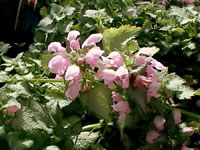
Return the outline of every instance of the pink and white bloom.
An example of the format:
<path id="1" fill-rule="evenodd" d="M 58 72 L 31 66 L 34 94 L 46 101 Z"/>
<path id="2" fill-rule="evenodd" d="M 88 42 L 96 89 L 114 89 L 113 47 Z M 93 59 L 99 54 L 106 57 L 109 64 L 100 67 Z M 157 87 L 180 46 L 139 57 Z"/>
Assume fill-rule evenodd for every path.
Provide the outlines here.
<path id="1" fill-rule="evenodd" d="M 124 101 L 120 101 L 117 103 L 112 105 L 113 110 L 117 112 L 119 112 L 120 116 L 119 114 L 119 120 L 124 120 L 126 116 L 126 114 L 130 112 L 130 110 L 128 102 Z"/>
<path id="2" fill-rule="evenodd" d="M 137 75 L 133 84 L 133 86 L 139 88 L 145 85 L 146 87 L 150 87 L 149 86 L 152 82 L 151 77 L 147 77 L 139 75 Z"/>
<path id="3" fill-rule="evenodd" d="M 156 116 L 154 119 L 154 124 L 156 128 L 159 132 L 163 130 L 164 130 L 164 125 L 166 121 L 165 118 L 164 118 L 161 116 Z"/>
<path id="4" fill-rule="evenodd" d="M 107 67 L 117 67 L 118 68 L 124 64 L 123 58 L 122 57 L 119 52 L 115 51 L 111 52 L 107 57 L 102 57 L 103 62 L 105 63 Z"/>
<path id="5" fill-rule="evenodd" d="M 83 48 L 87 46 L 96 46 L 96 43 L 100 42 L 102 40 L 103 36 L 101 33 L 95 33 L 97 34 L 93 34 L 88 37 L 84 42 L 82 45 L 82 49 Z"/>
<path id="6" fill-rule="evenodd" d="M 116 72 L 117 77 L 121 80 L 122 84 L 122 88 L 128 88 L 129 86 L 129 79 L 130 75 L 129 74 L 128 69 L 122 66 L 118 68 Z"/>
<path id="7" fill-rule="evenodd" d="M 53 42 L 48 45 L 48 50 L 49 52 L 53 52 L 57 54 L 65 54 L 66 53 L 66 49 L 63 47 L 62 46 L 60 42 Z"/>
<path id="8" fill-rule="evenodd" d="M 67 41 L 68 40 L 70 44 L 70 48 L 74 49 L 75 50 L 79 50 L 80 48 L 79 38 L 78 40 L 77 38 L 80 34 L 80 32 L 79 31 L 73 30 L 74 31 L 70 31 L 67 37 Z"/>
<path id="9" fill-rule="evenodd" d="M 82 65 L 84 63 L 85 59 L 83 58 L 78 58 L 77 60 L 77 64 L 80 65 Z"/>
<path id="10" fill-rule="evenodd" d="M 191 136 L 194 132 L 194 128 L 192 127 L 184 127 L 182 130 L 183 133 L 191 133 Z"/>
<path id="11" fill-rule="evenodd" d="M 158 70 L 163 70 L 167 68 L 162 64 L 153 58 L 152 57 L 148 57 L 143 61 L 146 62 L 150 62 L 152 67 L 156 68 Z"/>
<path id="12" fill-rule="evenodd" d="M 150 55 L 150 57 L 154 55 L 152 54 L 155 54 L 158 50 L 158 49 L 154 47 L 152 48 L 141 48 L 137 53 L 135 56 L 136 60 L 136 65 L 141 65 L 144 61 L 146 58 L 147 57 L 149 57 Z"/>
<path id="13" fill-rule="evenodd" d="M 92 69 L 96 66 L 95 65 L 99 64 L 99 60 L 100 62 L 99 58 L 103 55 L 102 54 L 105 52 L 98 47 L 93 47 L 93 48 L 89 50 L 85 56 L 85 60 L 87 63 L 88 64 L 89 64 Z"/>
<path id="14" fill-rule="evenodd" d="M 148 91 L 147 92 L 147 100 L 150 101 L 151 97 L 158 98 L 160 97 L 160 94 L 157 93 L 161 86 L 162 85 L 158 82 L 154 82 L 150 84 L 149 87 Z"/>
<path id="15" fill-rule="evenodd" d="M 6 110 L 9 114 L 14 115 L 14 113 L 15 113 L 21 109 L 21 104 L 20 103 L 10 106 L 7 107 Z"/>
<path id="16" fill-rule="evenodd" d="M 181 113 L 180 109 L 175 108 L 174 110 L 173 108 L 173 114 L 174 122 L 175 124 L 179 124 L 181 121 Z"/>
<path id="17" fill-rule="evenodd" d="M 48 66 L 48 67 L 50 71 L 59 75 L 63 75 L 65 72 L 68 66 L 71 64 L 69 59 L 65 56 L 61 55 L 58 55 L 54 57 L 49 61 Z"/>
<path id="18" fill-rule="evenodd" d="M 72 65 L 68 67 L 66 72 L 65 75 L 65 80 L 69 80 L 67 81 L 72 80 L 77 80 L 81 78 L 81 76 L 80 67 L 75 65 Z"/>
<path id="19" fill-rule="evenodd" d="M 107 85 L 108 85 L 109 88 L 112 89 L 116 86 L 114 84 L 114 80 L 115 80 L 117 76 L 115 71 L 111 69 L 105 69 L 103 70 L 102 70 L 101 74 L 101 78 L 104 79 L 104 83 Z"/>
<path id="20" fill-rule="evenodd" d="M 113 103 L 116 102 L 122 101 L 120 94 L 115 92 L 112 92 L 112 97 Z"/>
<path id="21" fill-rule="evenodd" d="M 159 134 L 158 132 L 154 130 L 151 130 L 147 133 L 146 138 L 145 140 L 149 143 L 154 143 L 154 140 L 160 136 L 160 132 Z"/>
<path id="22" fill-rule="evenodd" d="M 73 100 L 78 96 L 81 89 L 81 86 L 78 80 L 74 80 L 72 84 L 68 87 L 65 93 L 65 96 L 71 99 L 72 100 Z"/>
<path id="23" fill-rule="evenodd" d="M 55 79 L 60 80 L 58 79 L 63 79 L 63 77 L 58 74 L 57 73 Z"/>
<path id="24" fill-rule="evenodd" d="M 80 32 L 76 30 L 73 30 L 69 32 L 67 38 L 68 41 L 76 40 L 77 38 L 80 34 Z"/>

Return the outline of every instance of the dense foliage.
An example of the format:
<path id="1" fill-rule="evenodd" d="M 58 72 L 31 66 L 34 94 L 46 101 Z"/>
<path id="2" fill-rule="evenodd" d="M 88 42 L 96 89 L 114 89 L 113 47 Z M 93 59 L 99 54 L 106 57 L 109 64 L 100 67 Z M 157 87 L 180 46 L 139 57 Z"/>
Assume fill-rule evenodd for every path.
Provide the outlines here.
<path id="1" fill-rule="evenodd" d="M 200 55 L 199 49 L 200 33 L 200 18 L 198 5 L 188 5 L 189 1 L 170 1 L 136 2 L 132 0 L 120 1 L 98 0 L 92 1 L 88 0 L 82 1 L 73 0 L 53 1 L 39 1 L 40 13 L 43 18 L 39 23 L 35 31 L 34 43 L 30 45 L 29 50 L 18 54 L 14 59 L 5 56 L 11 45 L 0 42 L 0 81 L 1 85 L 0 92 L 0 142 L 2 149 L 19 150 L 31 149 L 58 150 L 75 149 L 79 150 L 88 149 L 98 150 L 105 149 L 124 149 L 153 150 L 162 149 L 185 150 L 189 147 L 198 149 L 200 136 L 199 91 L 200 84 L 199 77 L 200 71 L 199 67 Z"/>

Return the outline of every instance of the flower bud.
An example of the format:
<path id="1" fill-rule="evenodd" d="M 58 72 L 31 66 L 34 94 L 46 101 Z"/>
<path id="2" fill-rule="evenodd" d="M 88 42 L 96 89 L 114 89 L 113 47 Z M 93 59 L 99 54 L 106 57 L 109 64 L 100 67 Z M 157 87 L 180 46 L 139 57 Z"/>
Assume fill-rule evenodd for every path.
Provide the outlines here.
<path id="1" fill-rule="evenodd" d="M 164 130 L 164 125 L 166 121 L 165 118 L 164 118 L 160 116 L 156 116 L 154 119 L 154 123 L 156 128 L 159 132 L 163 130 Z"/>

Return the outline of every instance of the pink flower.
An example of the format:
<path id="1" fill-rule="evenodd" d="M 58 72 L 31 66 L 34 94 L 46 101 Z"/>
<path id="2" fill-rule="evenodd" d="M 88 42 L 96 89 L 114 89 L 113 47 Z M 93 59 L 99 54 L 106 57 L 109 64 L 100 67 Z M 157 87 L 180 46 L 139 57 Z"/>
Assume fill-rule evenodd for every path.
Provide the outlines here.
<path id="1" fill-rule="evenodd" d="M 10 106 L 7 107 L 6 110 L 8 113 L 12 115 L 16 112 L 21 109 L 21 104 L 19 102 L 18 104 Z"/>
<path id="2" fill-rule="evenodd" d="M 49 61 L 48 66 L 49 70 L 54 73 L 57 73 L 59 75 L 63 75 L 65 71 L 70 64 L 70 61 L 66 56 L 58 55 L 54 57 Z"/>
<path id="3" fill-rule="evenodd" d="M 103 80 L 104 78 L 104 82 L 107 86 L 108 85 L 109 88 L 113 89 L 115 87 L 114 83 L 113 83 L 117 76 L 115 71 L 111 69 L 105 69 L 101 72 L 101 76 Z"/>
<path id="4" fill-rule="evenodd" d="M 129 86 L 129 74 L 128 69 L 122 66 L 121 67 L 117 69 L 116 74 L 118 78 L 122 81 L 122 88 L 128 88 Z"/>
<path id="5" fill-rule="evenodd" d="M 117 102 L 122 101 L 120 94 L 115 92 L 112 92 L 112 98 L 113 102 Z"/>
<path id="6" fill-rule="evenodd" d="M 160 132 L 159 134 L 158 132 L 154 130 L 151 130 L 147 133 L 146 138 L 145 140 L 149 143 L 154 143 L 154 139 L 158 138 L 160 136 Z"/>
<path id="7" fill-rule="evenodd" d="M 156 68 L 158 70 L 163 70 L 167 68 L 164 66 L 159 62 L 153 58 L 151 57 L 149 57 L 145 59 L 144 62 L 150 62 L 152 67 Z"/>
<path id="8" fill-rule="evenodd" d="M 181 113 L 180 109 L 175 108 L 174 110 L 173 108 L 173 114 L 174 122 L 175 124 L 179 124 L 181 121 Z"/>
<path id="9" fill-rule="evenodd" d="M 159 50 L 154 47 L 152 48 L 141 48 L 138 53 L 137 53 L 135 57 L 136 57 L 136 65 L 140 65 L 145 62 L 148 62 L 152 64 L 150 65 L 158 70 L 163 70 L 167 68 L 164 66 L 159 62 L 151 57 L 154 54 Z"/>
<path id="10" fill-rule="evenodd" d="M 65 93 L 65 96 L 71 99 L 72 100 L 73 100 L 78 96 L 81 89 L 81 86 L 78 80 L 74 80 L 72 84 L 68 87 Z"/>
<path id="11" fill-rule="evenodd" d="M 111 52 L 107 57 L 102 57 L 103 61 L 106 65 L 108 67 L 117 67 L 118 68 L 124 64 L 123 58 L 121 56 L 119 52 L 115 51 Z"/>
<path id="12" fill-rule="evenodd" d="M 67 39 L 69 41 L 76 40 L 77 38 L 80 34 L 80 32 L 75 30 L 72 31 L 71 30 L 68 34 Z"/>
<path id="13" fill-rule="evenodd" d="M 126 112 L 126 113 L 130 112 L 130 110 L 128 102 L 124 101 L 120 101 L 116 104 L 112 105 L 114 111 L 119 112 Z"/>
<path id="14" fill-rule="evenodd" d="M 191 133 L 191 136 L 194 132 L 194 128 L 192 127 L 184 127 L 182 130 L 183 133 L 189 133 L 187 132 Z"/>
<path id="15" fill-rule="evenodd" d="M 152 82 L 151 77 L 147 77 L 139 75 L 137 75 L 133 84 L 135 86 L 133 87 L 138 87 L 139 88 L 145 85 L 147 88 Z"/>
<path id="16" fill-rule="evenodd" d="M 157 73 L 156 75 L 156 70 L 154 69 L 153 68 L 151 65 L 147 65 L 146 70 L 147 76 L 150 77 L 151 77 L 152 82 L 157 82 L 158 80 Z"/>
<path id="17" fill-rule="evenodd" d="M 77 64 L 80 65 L 82 65 L 84 63 L 85 59 L 83 58 L 78 58 L 77 60 Z"/>
<path id="18" fill-rule="evenodd" d="M 82 49 L 83 48 L 87 46 L 96 46 L 96 43 L 100 42 L 102 40 L 103 36 L 101 33 L 95 33 L 97 34 L 93 34 L 88 37 L 84 42 L 82 45 Z"/>
<path id="19" fill-rule="evenodd" d="M 63 47 L 62 47 L 60 42 L 53 42 L 48 45 L 48 50 L 49 52 L 53 52 L 57 54 L 65 54 L 66 53 L 66 49 Z"/>
<path id="20" fill-rule="evenodd" d="M 74 40 L 70 41 L 70 48 L 77 50 L 81 49 L 80 48 L 80 45 L 79 40 Z"/>
<path id="21" fill-rule="evenodd" d="M 163 130 L 164 130 L 164 125 L 166 121 L 165 118 L 164 118 L 161 116 L 156 116 L 154 119 L 154 123 L 156 128 L 159 132 Z"/>
<path id="22" fill-rule="evenodd" d="M 99 58 L 103 55 L 102 54 L 105 52 L 98 47 L 94 47 L 88 51 L 85 57 L 85 61 L 89 64 L 91 68 L 94 68 L 96 64 L 100 63 L 99 62 Z"/>
<path id="23" fill-rule="evenodd" d="M 186 147 L 185 144 L 183 144 L 181 150 L 195 150 L 192 148 Z"/>
<path id="24" fill-rule="evenodd" d="M 138 52 L 135 57 L 136 57 L 136 65 L 141 65 L 144 61 L 146 58 L 146 57 L 150 56 L 154 56 L 152 55 L 154 54 L 159 50 L 154 47 L 152 48 L 141 48 Z"/>
<path id="25" fill-rule="evenodd" d="M 145 56 L 141 56 L 138 54 L 137 53 L 135 57 L 136 59 L 136 65 L 141 65 L 144 61 L 146 57 Z"/>
<path id="26" fill-rule="evenodd" d="M 128 102 L 124 101 L 120 101 L 117 103 L 112 105 L 113 110 L 120 113 L 119 118 L 119 120 L 124 120 L 126 116 L 126 114 L 130 112 L 130 110 Z"/>
<path id="27" fill-rule="evenodd" d="M 66 72 L 65 75 L 65 80 L 69 80 L 67 81 L 72 80 L 77 80 L 81 78 L 81 76 L 80 67 L 75 65 L 72 65 L 68 67 Z"/>
<path id="28" fill-rule="evenodd" d="M 70 31 L 67 37 L 67 41 L 68 40 L 70 44 L 70 48 L 77 50 L 81 49 L 80 48 L 79 38 L 78 40 L 77 38 L 80 34 L 80 32 L 75 30 L 72 31 Z"/>
<path id="29" fill-rule="evenodd" d="M 58 79 L 63 79 L 63 77 L 58 74 L 57 73 L 55 79 L 60 80 Z"/>
<path id="30" fill-rule="evenodd" d="M 160 97 L 160 93 L 159 95 L 157 92 L 160 88 L 161 86 L 159 82 L 154 82 L 150 84 L 149 87 L 148 91 L 147 92 L 147 99 L 148 101 L 152 98 L 151 97 L 157 98 Z"/>

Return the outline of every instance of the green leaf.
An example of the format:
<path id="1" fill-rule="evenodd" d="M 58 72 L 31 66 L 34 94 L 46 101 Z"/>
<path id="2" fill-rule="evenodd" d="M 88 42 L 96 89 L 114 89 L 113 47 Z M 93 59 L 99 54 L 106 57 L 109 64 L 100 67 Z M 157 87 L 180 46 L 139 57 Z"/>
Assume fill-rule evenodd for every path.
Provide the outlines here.
<path id="1" fill-rule="evenodd" d="M 182 93 L 177 93 L 177 97 L 181 100 L 186 99 L 191 99 L 191 97 L 195 95 L 195 91 L 191 88 L 188 86 L 183 86 L 179 87 L 179 91 Z"/>
<path id="2" fill-rule="evenodd" d="M 87 10 L 83 16 L 86 17 L 93 18 L 93 19 L 105 16 L 106 14 L 105 9 L 101 9 L 99 10 Z"/>
<path id="3" fill-rule="evenodd" d="M 47 16 L 40 21 L 38 25 L 40 27 L 44 27 L 48 26 L 53 23 L 53 20 L 49 14 L 48 16 Z"/>
<path id="4" fill-rule="evenodd" d="M 169 74 L 168 77 L 169 82 L 168 83 L 166 86 L 167 88 L 172 90 L 176 90 L 182 85 L 185 83 L 185 80 L 178 76 L 173 73 L 174 74 Z"/>
<path id="5" fill-rule="evenodd" d="M 136 88 L 130 87 L 128 90 L 128 95 L 131 101 L 135 103 L 139 106 L 140 106 L 143 111 L 146 112 L 146 95 L 147 89 L 144 87 L 140 88 Z"/>
<path id="6" fill-rule="evenodd" d="M 121 51 L 125 50 L 123 48 L 122 42 L 123 43 L 128 39 L 133 38 L 137 36 L 141 30 L 141 28 L 139 27 L 127 25 L 125 25 L 118 28 L 112 28 L 104 30 L 103 35 L 103 42 L 104 48 L 108 53 L 114 51 Z"/>
<path id="7" fill-rule="evenodd" d="M 80 133 L 82 129 L 81 120 L 78 116 L 74 115 L 69 116 L 68 118 L 66 118 L 62 121 L 62 125 L 64 129 L 67 129 L 67 135 L 71 136 L 72 135 L 76 135 Z"/>
<path id="8" fill-rule="evenodd" d="M 200 88 L 195 91 L 195 95 L 196 95 L 200 96 Z"/>
<path id="9" fill-rule="evenodd" d="M 47 16 L 48 15 L 48 11 L 47 7 L 42 6 L 44 7 L 40 8 L 40 14 L 43 18 Z"/>
<path id="10" fill-rule="evenodd" d="M 9 75 L 5 72 L 4 71 L 0 71 L 0 83 L 2 83 L 8 81 L 10 79 Z"/>
<path id="11" fill-rule="evenodd" d="M 10 132 L 7 136 L 8 143 L 11 150 L 22 150 L 33 149 L 34 141 L 30 139 L 22 139 L 18 138 L 20 137 L 20 132 L 16 131 L 14 132 Z"/>
<path id="12" fill-rule="evenodd" d="M 81 132 L 81 133 L 77 138 L 73 139 L 75 145 L 74 146 L 75 150 L 88 150 L 91 144 L 92 144 L 97 140 L 99 136 L 99 132 Z"/>
<path id="13" fill-rule="evenodd" d="M 45 108 L 35 100 L 33 99 L 30 101 L 25 101 L 21 102 L 22 106 L 22 109 L 16 113 L 16 117 L 13 119 L 12 123 L 12 127 L 16 130 L 21 131 L 25 131 L 30 134 L 34 134 L 35 135 L 37 130 L 42 130 L 50 134 L 52 133 L 52 129 L 49 127 L 53 127 L 56 125 L 52 117 L 50 117 L 50 116 Z"/>
<path id="14" fill-rule="evenodd" d="M 166 88 L 171 91 L 176 93 L 177 97 L 181 100 L 185 99 L 189 99 L 193 96 L 195 95 L 195 91 L 191 88 L 189 86 L 183 85 L 187 82 L 186 81 L 174 73 L 170 73 L 172 74 L 167 75 L 165 79 L 162 80 L 162 82 L 166 82 L 167 80 Z"/>
<path id="15" fill-rule="evenodd" d="M 55 145 L 50 145 L 52 146 L 48 146 L 42 150 L 60 150 L 60 148 Z"/>
<path id="16" fill-rule="evenodd" d="M 3 42 L 0 42 L 0 56 L 3 56 L 8 50 L 9 49 L 11 48 L 11 45 Z"/>
<path id="17" fill-rule="evenodd" d="M 90 149 L 93 150 L 106 150 L 106 149 L 102 147 L 99 143 L 95 144 L 94 144 L 90 146 Z"/>
<path id="18" fill-rule="evenodd" d="M 94 87 L 94 88 L 87 92 L 81 93 L 80 98 L 81 103 L 84 108 L 88 111 L 88 113 L 92 114 L 98 118 L 101 119 L 105 119 L 107 121 L 111 120 L 110 115 L 112 111 L 111 107 L 112 103 L 111 92 L 105 85 L 101 84 L 96 84 Z"/>
<path id="19" fill-rule="evenodd" d="M 75 9 L 76 8 L 68 6 L 64 7 L 60 5 L 58 5 L 54 3 L 51 5 L 51 9 L 50 12 L 54 18 L 58 21 L 62 20 L 64 18 L 67 16 L 71 16 L 73 13 Z"/>

